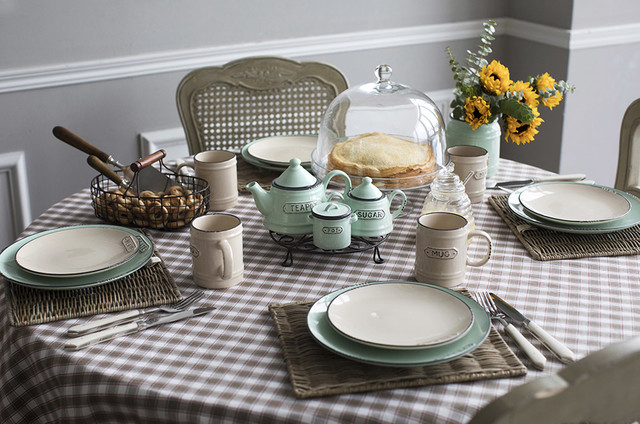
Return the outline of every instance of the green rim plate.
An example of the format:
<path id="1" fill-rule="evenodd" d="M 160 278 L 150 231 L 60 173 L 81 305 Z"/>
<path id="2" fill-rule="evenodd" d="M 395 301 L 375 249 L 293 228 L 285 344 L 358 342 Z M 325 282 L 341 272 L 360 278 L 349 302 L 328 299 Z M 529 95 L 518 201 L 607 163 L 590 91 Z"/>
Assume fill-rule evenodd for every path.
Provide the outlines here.
<path id="1" fill-rule="evenodd" d="M 625 197 L 630 203 L 631 209 L 624 217 L 613 221 L 590 225 L 591 226 L 564 224 L 545 220 L 527 211 L 519 201 L 519 194 L 526 188 L 522 188 L 509 195 L 508 200 L 508 206 L 516 215 L 529 223 L 539 227 L 560 232 L 579 234 L 597 234 L 608 233 L 618 231 L 635 226 L 640 223 L 640 199 L 626 192 L 612 188 L 607 189 L 617 192 Z"/>
<path id="2" fill-rule="evenodd" d="M 0 255 L 0 274 L 14 283 L 34 288 L 50 290 L 66 290 L 97 286 L 116 280 L 132 273 L 139 269 L 147 263 L 153 254 L 153 246 L 150 240 L 143 234 L 135 230 L 124 227 L 117 227 L 136 237 L 140 246 L 136 254 L 128 261 L 111 269 L 86 275 L 72 276 L 65 278 L 51 277 L 33 274 L 21 268 L 15 261 L 15 254 L 23 245 L 43 235 L 67 229 L 74 227 L 64 227 L 56 229 L 49 230 L 26 237 L 14 243 L 5 249 Z M 107 228 L 112 226 L 98 224 L 88 226 L 93 227 Z"/>
<path id="3" fill-rule="evenodd" d="M 341 356 L 360 362 L 384 366 L 399 367 L 422 366 L 445 362 L 458 358 L 476 349 L 488 336 L 491 326 L 489 316 L 481 306 L 471 299 L 464 295 L 448 289 L 417 282 L 403 281 L 388 281 L 384 282 L 372 282 L 364 285 L 375 284 L 400 283 L 430 286 L 446 292 L 463 301 L 472 311 L 474 318 L 472 327 L 464 336 L 455 341 L 419 349 L 403 350 L 389 349 L 362 344 L 346 337 L 335 330 L 330 323 L 327 316 L 327 310 L 332 300 L 343 292 L 354 289 L 354 287 L 349 287 L 338 290 L 324 296 L 313 305 L 307 316 L 307 323 L 311 333 L 316 341 L 329 350 Z"/>
<path id="4" fill-rule="evenodd" d="M 297 134 L 295 135 L 283 135 L 266 137 L 252 141 L 246 145 L 246 151 L 249 156 L 261 162 L 269 164 L 287 167 L 291 158 L 298 157 L 303 165 L 311 165 L 311 151 L 317 146 L 318 135 L 304 134 Z M 294 156 L 290 158 L 291 152 L 295 152 Z M 300 146 L 306 147 L 301 151 Z M 280 156 L 276 153 L 284 154 L 284 156 Z"/>
<path id="5" fill-rule="evenodd" d="M 264 169 L 282 172 L 288 168 L 288 164 L 286 165 L 278 165 L 266 163 L 259 160 L 250 155 L 247 150 L 250 143 L 241 148 L 241 154 L 245 161 L 253 165 Z M 311 164 L 304 162 L 300 164 L 307 170 L 311 170 Z"/>

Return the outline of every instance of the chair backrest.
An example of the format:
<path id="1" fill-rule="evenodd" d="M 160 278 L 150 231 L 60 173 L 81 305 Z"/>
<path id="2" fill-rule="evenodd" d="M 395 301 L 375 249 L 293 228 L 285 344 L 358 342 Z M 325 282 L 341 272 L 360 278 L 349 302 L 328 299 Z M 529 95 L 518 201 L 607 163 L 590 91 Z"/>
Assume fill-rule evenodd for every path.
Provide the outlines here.
<path id="1" fill-rule="evenodd" d="M 613 344 L 566 367 L 556 374 L 543 377 L 517 387 L 510 392 L 488 404 L 476 414 L 469 424 L 501 424 L 512 423 L 523 424 L 598 423 L 632 423 L 640 420 L 640 336 L 622 342 Z"/>
<path id="2" fill-rule="evenodd" d="M 177 88 L 177 107 L 186 134 L 190 155 L 205 150 L 220 149 L 238 150 L 247 143 L 259 138 L 276 135 L 317 134 L 322 116 L 330 103 L 337 95 L 348 87 L 347 80 L 340 71 L 329 65 L 316 62 L 302 62 L 276 57 L 254 57 L 237 60 L 224 65 L 196 69 L 184 77 Z"/>
<path id="3" fill-rule="evenodd" d="M 623 118 L 621 129 L 618 164 L 615 184 L 615 188 L 619 189 L 640 197 L 640 98 L 632 103 L 627 109 Z"/>

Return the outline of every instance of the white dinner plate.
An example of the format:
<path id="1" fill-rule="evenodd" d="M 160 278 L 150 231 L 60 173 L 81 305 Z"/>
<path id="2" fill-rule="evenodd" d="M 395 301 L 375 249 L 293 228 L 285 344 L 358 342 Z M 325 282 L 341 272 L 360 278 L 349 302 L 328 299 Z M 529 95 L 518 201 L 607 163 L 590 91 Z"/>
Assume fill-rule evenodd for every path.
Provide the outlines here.
<path id="1" fill-rule="evenodd" d="M 111 226 L 75 226 L 63 228 L 55 232 L 42 233 L 24 245 L 16 252 L 15 259 L 17 264 L 26 271 L 41 275 L 63 277 L 95 273 L 110 269 L 126 262 L 136 255 L 139 246 L 136 237 L 119 227 Z"/>
<path id="2" fill-rule="evenodd" d="M 330 323 L 338 331 L 347 337 L 359 342 L 375 346 L 399 349 L 414 349 L 452 342 L 468 332 L 473 322 L 473 315 L 468 305 L 459 298 L 448 292 L 432 286 L 407 282 L 365 285 L 353 288 L 342 293 L 333 300 L 328 308 L 327 315 Z"/>
<path id="3" fill-rule="evenodd" d="M 483 308 L 470 298 L 459 293 L 443 288 L 437 288 L 450 293 L 467 304 L 473 313 L 474 319 L 470 330 L 463 336 L 449 343 L 415 349 L 389 349 L 360 343 L 346 337 L 334 329 L 327 317 L 327 310 L 333 299 L 351 288 L 345 288 L 325 295 L 312 306 L 307 316 L 307 325 L 314 339 L 325 348 L 339 355 L 355 361 L 383 366 L 396 367 L 409 367 L 430 365 L 450 361 L 471 352 L 480 346 L 487 337 L 491 328 L 489 316 Z M 391 281 L 387 282 L 372 282 L 367 285 L 384 284 L 423 284 L 414 282 Z"/>
<path id="4" fill-rule="evenodd" d="M 99 272 L 62 278 L 36 274 L 26 271 L 17 264 L 15 260 L 16 252 L 27 243 L 45 234 L 55 233 L 61 229 L 48 230 L 42 233 L 31 235 L 15 242 L 0 253 L 0 273 L 7 279 L 14 283 L 29 287 L 46 290 L 67 290 L 98 286 L 118 279 L 130 274 L 143 267 L 153 255 L 153 245 L 149 238 L 138 231 L 124 227 L 120 227 L 136 238 L 139 246 L 136 253 L 130 260 L 115 267 Z M 110 226 L 97 224 L 93 226 L 109 227 Z"/>
<path id="5" fill-rule="evenodd" d="M 622 230 L 640 224 L 640 199 L 628 193 L 615 189 L 613 190 L 625 197 L 630 203 L 631 207 L 631 211 L 621 219 L 602 223 L 596 223 L 589 225 L 567 225 L 541 218 L 531 213 L 520 204 L 519 199 L 519 194 L 526 188 L 522 188 L 509 195 L 507 202 L 510 210 L 523 220 L 535 226 L 556 231 L 577 234 L 604 234 Z"/>
<path id="6" fill-rule="evenodd" d="M 535 184 L 527 187 L 519 193 L 519 201 L 528 211 L 544 219 L 564 224 L 589 225 L 589 224 L 609 222 L 620 219 L 629 213 L 631 206 L 626 197 L 608 187 L 588 184 L 567 182 L 550 182 Z"/>
<path id="7" fill-rule="evenodd" d="M 303 165 L 310 165 L 311 161 L 311 153 L 316 148 L 317 142 L 317 136 L 313 135 L 286 135 L 268 137 L 256 140 L 248 144 L 246 151 L 252 157 L 262 162 L 273 165 L 288 166 L 290 158 L 298 158 Z"/>

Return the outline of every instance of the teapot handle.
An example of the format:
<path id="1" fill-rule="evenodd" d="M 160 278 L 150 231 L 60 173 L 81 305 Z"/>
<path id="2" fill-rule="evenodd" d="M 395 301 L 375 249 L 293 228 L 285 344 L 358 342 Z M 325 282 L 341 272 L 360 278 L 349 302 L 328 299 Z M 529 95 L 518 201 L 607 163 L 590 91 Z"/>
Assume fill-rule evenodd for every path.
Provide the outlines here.
<path id="1" fill-rule="evenodd" d="M 391 205 L 393 199 L 396 195 L 400 195 L 402 199 L 399 208 L 392 213 L 392 219 L 394 219 L 401 213 L 404 208 L 406 204 L 406 195 L 403 191 L 399 190 L 393 190 L 388 197 L 389 206 L 390 205 Z"/>
<path id="2" fill-rule="evenodd" d="M 323 180 L 323 185 L 325 192 L 331 179 L 336 176 L 339 176 L 343 178 L 345 186 L 343 193 L 343 195 L 347 195 L 351 189 L 351 181 L 349 177 L 345 172 L 338 170 L 333 170 L 328 173 Z"/>

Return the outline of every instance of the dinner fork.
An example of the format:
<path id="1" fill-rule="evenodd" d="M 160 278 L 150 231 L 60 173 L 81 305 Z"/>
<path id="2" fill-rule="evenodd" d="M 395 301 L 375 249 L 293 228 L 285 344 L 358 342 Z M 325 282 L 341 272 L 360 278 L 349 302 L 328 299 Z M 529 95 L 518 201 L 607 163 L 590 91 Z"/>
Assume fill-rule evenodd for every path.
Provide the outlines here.
<path id="1" fill-rule="evenodd" d="M 71 337 L 75 337 L 101 330 L 119 324 L 125 323 L 133 320 L 141 316 L 150 314 L 155 312 L 174 313 L 180 312 L 184 310 L 189 306 L 199 299 L 203 297 L 204 293 L 201 289 L 192 294 L 170 305 L 163 305 L 145 309 L 137 309 L 128 311 L 104 318 L 95 320 L 85 324 L 71 326 L 66 333 Z"/>
<path id="2" fill-rule="evenodd" d="M 506 317 L 497 308 L 493 300 L 488 292 L 482 291 L 473 294 L 475 299 L 488 313 L 492 320 L 495 320 L 501 323 L 506 333 L 509 334 L 516 343 L 532 361 L 535 367 L 541 370 L 544 369 L 546 362 L 545 356 L 522 335 L 515 326 L 509 323 L 504 319 Z"/>

